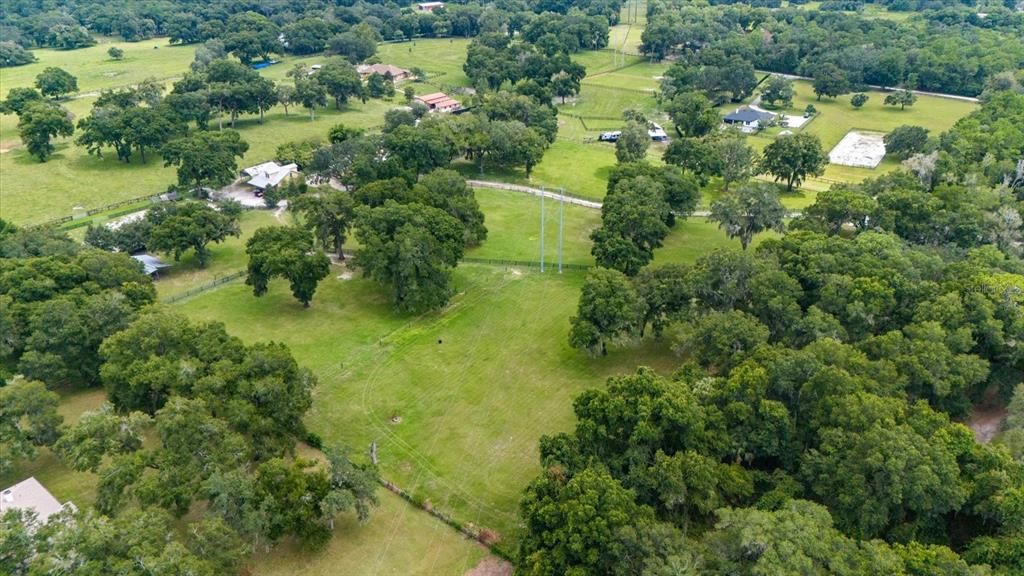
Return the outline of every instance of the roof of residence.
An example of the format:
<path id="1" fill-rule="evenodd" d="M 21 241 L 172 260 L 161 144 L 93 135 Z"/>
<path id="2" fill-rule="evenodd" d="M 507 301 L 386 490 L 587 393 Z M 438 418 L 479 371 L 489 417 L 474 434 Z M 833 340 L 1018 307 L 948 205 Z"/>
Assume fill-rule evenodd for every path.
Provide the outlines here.
<path id="1" fill-rule="evenodd" d="M 361 65 L 357 66 L 357 72 L 361 75 L 368 75 L 376 73 L 382 75 L 386 75 L 390 74 L 392 77 L 396 77 L 404 75 L 409 75 L 411 71 L 389 64 L 379 64 L 365 65 Z"/>
<path id="2" fill-rule="evenodd" d="M 731 113 L 725 116 L 725 120 L 729 122 L 751 122 L 769 119 L 775 115 L 771 113 L 759 111 L 748 107 L 744 107 L 738 109 Z"/>
<path id="3" fill-rule="evenodd" d="M 37 520 L 41 523 L 45 523 L 49 517 L 60 512 L 64 507 L 46 488 L 33 477 L 29 478 L 10 487 L 0 492 L 0 513 L 10 510 L 17 509 L 31 510 L 35 512 Z"/>
<path id="4" fill-rule="evenodd" d="M 248 185 L 263 189 L 280 184 L 285 178 L 291 174 L 299 172 L 297 164 L 293 163 L 285 165 L 279 165 L 275 162 L 266 162 L 259 165 L 245 169 L 244 173 L 253 177 L 248 181 Z"/>
<path id="5" fill-rule="evenodd" d="M 453 99 L 444 93 L 439 92 L 415 97 L 417 100 L 433 108 L 440 108 L 459 107 L 462 105 L 458 101 Z"/>

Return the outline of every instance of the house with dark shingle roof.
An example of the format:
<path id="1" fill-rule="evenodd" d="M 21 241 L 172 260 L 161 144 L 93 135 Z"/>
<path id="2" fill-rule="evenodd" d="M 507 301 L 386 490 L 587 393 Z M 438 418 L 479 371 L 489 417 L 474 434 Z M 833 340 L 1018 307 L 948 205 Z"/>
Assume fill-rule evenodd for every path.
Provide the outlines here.
<path id="1" fill-rule="evenodd" d="M 759 130 L 771 120 L 775 118 L 775 114 L 768 112 L 758 110 L 748 107 L 741 107 L 724 117 L 723 121 L 726 125 L 736 127 L 745 132 L 755 132 Z"/>

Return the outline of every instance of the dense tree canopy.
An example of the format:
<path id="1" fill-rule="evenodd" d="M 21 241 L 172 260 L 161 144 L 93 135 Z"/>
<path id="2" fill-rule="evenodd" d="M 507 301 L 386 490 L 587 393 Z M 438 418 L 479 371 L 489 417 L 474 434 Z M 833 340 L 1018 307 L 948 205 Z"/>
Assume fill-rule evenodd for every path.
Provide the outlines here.
<path id="1" fill-rule="evenodd" d="M 462 257 L 465 240 L 465 229 L 458 220 L 442 210 L 416 203 L 401 204 L 389 199 L 382 206 L 357 208 L 356 237 L 362 247 L 354 259 L 365 275 L 389 287 L 392 292 L 392 302 L 397 309 L 403 311 L 423 311 L 443 307 L 452 295 L 451 271 Z"/>
<path id="2" fill-rule="evenodd" d="M 924 17 L 898 22 L 859 14 L 820 10 L 804 10 L 799 6 L 749 6 L 727 2 L 713 2 L 730 6 L 697 6 L 676 0 L 658 0 L 647 3 L 647 23 L 642 35 L 641 51 L 659 59 L 673 53 L 678 59 L 663 81 L 663 90 L 670 99 L 673 91 L 688 85 L 705 92 L 715 100 L 734 99 L 751 87 L 753 69 L 814 77 L 820 95 L 833 97 L 857 86 L 872 85 L 891 87 L 914 83 L 908 88 L 973 96 L 981 94 L 988 79 L 1004 71 L 1018 70 L 1024 58 L 1024 46 L 1018 33 L 1022 17 L 1003 8 L 992 7 L 999 15 L 985 24 L 968 6 L 958 13 L 935 10 Z M 906 3 L 888 3 L 905 9 Z"/>
<path id="3" fill-rule="evenodd" d="M 179 185 L 195 187 L 219 187 L 230 183 L 235 179 L 237 172 L 237 158 L 243 156 L 248 149 L 248 145 L 237 132 L 230 130 L 220 132 L 211 132 L 201 131 L 185 137 L 170 141 L 162 150 L 165 166 L 177 165 L 177 177 Z"/>
<path id="4" fill-rule="evenodd" d="M 246 252 L 249 257 L 247 283 L 253 287 L 253 291 L 256 296 L 263 296 L 268 288 L 268 281 L 275 277 L 282 277 L 289 281 L 293 295 L 302 303 L 304 307 L 308 307 L 320 280 L 328 275 L 330 268 L 330 259 L 321 251 L 313 250 L 313 234 L 305 228 L 273 226 L 257 230 L 246 244 Z"/>
<path id="5" fill-rule="evenodd" d="M 206 265 L 209 254 L 207 246 L 210 242 L 220 243 L 230 236 L 238 236 L 240 232 L 237 225 L 238 215 L 237 211 L 226 209 L 215 209 L 202 202 L 187 201 L 173 204 L 162 204 L 147 212 L 146 219 L 152 226 L 147 246 L 153 250 L 173 253 L 175 260 L 179 260 L 182 254 L 189 250 L 194 250 L 197 260 L 201 267 Z"/>

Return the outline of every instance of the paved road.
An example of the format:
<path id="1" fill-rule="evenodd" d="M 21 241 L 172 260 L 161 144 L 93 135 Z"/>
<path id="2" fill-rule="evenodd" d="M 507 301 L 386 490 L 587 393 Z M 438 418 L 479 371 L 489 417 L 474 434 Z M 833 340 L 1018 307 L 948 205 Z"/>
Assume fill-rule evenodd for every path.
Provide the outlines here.
<path id="1" fill-rule="evenodd" d="M 518 192 L 560 201 L 564 199 L 564 202 L 592 209 L 602 209 L 602 203 L 573 196 L 560 194 L 549 190 L 507 183 L 481 180 L 466 180 L 471 187 L 486 188 Z M 696 217 L 710 217 L 710 211 L 704 210 L 696 210 L 689 215 Z M 793 218 L 801 215 L 800 211 L 787 212 L 786 218 Z"/>

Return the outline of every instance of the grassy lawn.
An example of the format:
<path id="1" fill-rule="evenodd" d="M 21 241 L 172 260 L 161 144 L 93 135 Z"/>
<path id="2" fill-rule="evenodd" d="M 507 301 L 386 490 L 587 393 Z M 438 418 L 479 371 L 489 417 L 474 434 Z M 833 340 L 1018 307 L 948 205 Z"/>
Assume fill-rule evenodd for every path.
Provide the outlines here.
<path id="1" fill-rule="evenodd" d="M 159 297 L 164 298 L 178 294 L 190 289 L 216 280 L 221 277 L 246 268 L 248 260 L 245 251 L 245 243 L 258 228 L 291 222 L 292 214 L 285 212 L 279 221 L 270 210 L 251 210 L 243 213 L 240 222 L 241 234 L 238 238 L 230 237 L 222 243 L 209 245 L 210 256 L 206 268 L 200 268 L 193 252 L 182 255 L 180 262 L 174 262 L 172 254 L 160 254 L 161 259 L 172 266 L 162 273 L 155 283 Z"/>
<path id="2" fill-rule="evenodd" d="M 32 49 L 37 61 L 28 65 L 0 69 L 0 90 L 5 98 L 7 91 L 14 87 L 31 86 L 38 74 L 48 67 L 57 66 L 77 76 L 79 95 L 85 95 L 105 89 L 135 84 L 147 78 L 169 79 L 179 77 L 187 70 L 196 50 L 196 45 L 180 46 L 170 45 L 164 37 L 135 43 L 123 42 L 103 42 L 91 47 L 76 50 Z M 111 59 L 106 52 L 112 47 L 121 48 L 126 55 L 120 60 Z"/>
<path id="3" fill-rule="evenodd" d="M 660 78 L 669 67 L 668 63 L 654 63 L 634 57 L 627 57 L 632 64 L 609 71 L 593 73 L 588 70 L 588 76 L 581 82 L 586 86 L 600 86 L 627 89 L 635 92 L 639 90 L 649 94 L 653 100 L 653 92 L 660 88 Z"/>
<path id="4" fill-rule="evenodd" d="M 860 110 L 849 104 L 850 94 L 833 99 L 824 98 L 818 102 L 810 82 L 799 80 L 793 82 L 796 94 L 792 106 L 784 112 L 799 116 L 808 105 L 813 105 L 818 111 L 817 116 L 800 130 L 819 136 L 826 153 L 834 147 L 848 131 L 855 130 L 869 132 L 887 133 L 900 125 L 914 125 L 927 128 L 933 138 L 949 129 L 958 119 L 968 114 L 978 106 L 974 103 L 931 96 L 918 96 L 917 102 L 911 107 L 901 110 L 897 107 L 883 105 L 886 92 L 876 90 L 866 91 L 870 99 Z M 857 182 L 897 169 L 900 163 L 894 159 L 887 158 L 875 169 L 858 168 L 828 164 L 822 177 L 809 179 L 803 186 L 806 192 L 815 192 L 823 190 L 836 183 Z M 759 151 L 772 142 L 782 128 L 771 128 L 748 138 L 750 145 Z M 813 194 L 808 194 L 805 202 L 787 202 L 788 206 L 796 208 L 808 204 L 813 198 Z M 724 112 L 731 111 L 736 105 L 725 107 Z"/>
<path id="5" fill-rule="evenodd" d="M 559 110 L 588 119 L 588 125 L 590 119 L 603 119 L 612 121 L 614 125 L 619 127 L 623 124 L 622 115 L 623 111 L 629 108 L 635 108 L 652 115 L 657 110 L 657 104 L 654 98 L 653 89 L 649 92 L 620 87 L 612 87 L 585 83 L 582 87 L 580 94 L 574 99 L 558 105 Z M 597 77 L 605 78 L 611 75 Z"/>
<path id="6" fill-rule="evenodd" d="M 646 15 L 647 5 L 646 0 L 631 0 L 624 3 L 620 12 L 619 24 L 611 27 L 609 31 L 609 47 L 629 53 L 639 53 L 641 42 L 641 36 L 646 25 Z"/>
<path id="7" fill-rule="evenodd" d="M 280 545 L 269 552 L 255 555 L 253 574 L 259 576 L 298 576 L 371 575 L 375 576 L 436 575 L 461 576 L 489 554 L 485 548 L 463 537 L 422 511 L 415 509 L 395 495 L 381 488 L 378 493 L 382 505 L 372 512 L 369 522 L 360 525 L 353 516 L 342 519 L 336 524 L 334 536 L 323 550 L 312 551 L 288 544 Z"/>
<path id="8" fill-rule="evenodd" d="M 44 165 L 26 153 L 17 136 L 15 115 L 0 116 L 0 167 L 4 181 L 0 189 L 0 215 L 19 224 L 31 224 L 70 214 L 77 207 L 94 208 L 129 198 L 164 192 L 176 179 L 175 170 L 164 166 L 157 154 L 148 155 L 145 164 L 136 156 L 129 165 L 119 161 L 112 153 L 100 158 L 88 155 L 84 148 L 73 144 L 73 137 L 56 140 L 56 153 Z M 29 86 L 42 68 L 56 62 L 79 78 L 81 96 L 62 103 L 77 119 L 88 115 L 99 90 L 134 83 L 151 76 L 170 78 L 184 74 L 196 47 L 172 47 L 162 43 L 158 50 L 152 50 L 153 41 L 138 44 L 118 43 L 128 54 L 123 62 L 113 62 L 106 57 L 106 49 L 112 44 L 102 44 L 88 49 L 63 52 L 48 50 L 34 51 L 43 62 L 0 70 L 1 93 L 18 86 Z M 271 159 L 277 146 L 284 142 L 314 138 L 325 139 L 329 128 L 339 122 L 356 127 L 369 128 L 380 126 L 385 112 L 402 100 L 399 94 L 394 101 L 370 100 L 365 104 L 355 101 L 338 111 L 332 105 L 317 111 L 315 121 L 300 107 L 290 107 L 288 115 L 281 106 L 271 109 L 262 125 L 257 116 L 244 116 L 236 122 L 236 128 L 251 147 L 239 163 L 241 167 Z M 280 64 L 264 69 L 262 73 L 278 82 L 295 63 L 313 63 L 324 60 L 323 56 L 300 58 L 284 58 Z M 110 68 L 123 67 L 125 73 L 115 76 L 105 76 Z M 417 84 L 418 91 L 433 91 L 431 86 Z"/>
<path id="9" fill-rule="evenodd" d="M 129 165 L 119 161 L 112 153 L 101 159 L 87 154 L 85 148 L 72 144 L 71 139 L 61 139 L 57 144 L 57 153 L 42 165 L 19 145 L 0 156 L 0 170 L 4 175 L 4 183 L 0 192 L 0 210 L 5 218 L 20 224 L 35 223 L 69 214 L 77 207 L 92 208 L 143 195 L 160 193 L 176 181 L 175 170 L 165 166 L 159 157 L 149 156 L 144 164 L 136 156 Z M 236 122 L 236 128 L 251 147 L 238 165 L 245 166 L 272 159 L 276 147 L 285 142 L 313 138 L 325 139 L 329 128 L 339 122 L 352 126 L 367 128 L 381 125 L 383 114 L 396 103 L 380 100 L 370 100 L 365 104 L 354 102 L 341 110 L 335 110 L 333 106 L 318 110 L 314 121 L 303 109 L 290 108 L 288 116 L 280 106 L 272 109 L 262 125 L 257 117 L 247 116 Z M 17 136 L 13 131 L 3 131 L 2 140 Z M 90 102 L 78 114 L 88 114 Z M 76 106 L 85 100 L 72 101 Z"/>
<path id="10" fill-rule="evenodd" d="M 691 263 L 701 256 L 711 251 L 724 248 L 736 250 L 740 249 L 739 239 L 730 239 L 718 228 L 715 222 L 707 222 L 705 217 L 692 217 L 685 222 L 678 223 L 666 239 L 663 246 L 655 251 L 653 265 L 687 263 Z M 773 233 L 766 233 L 755 236 L 751 249 L 764 239 L 778 235 Z"/>
<path id="11" fill-rule="evenodd" d="M 230 332 L 250 341 L 272 336 L 288 344 L 300 363 L 315 371 L 320 381 L 307 423 L 329 443 L 345 443 L 361 453 L 376 440 L 383 475 L 464 520 L 497 529 L 507 540 L 514 539 L 518 521 L 515 511 L 524 486 L 538 471 L 536 447 L 540 436 L 572 427 L 571 398 L 610 375 L 632 370 L 636 364 L 648 364 L 667 372 L 677 364 L 662 344 L 647 342 L 628 350 L 618 349 L 606 358 L 593 359 L 567 346 L 568 318 L 574 314 L 582 276 L 464 265 L 455 272 L 458 295 L 444 312 L 418 317 L 394 314 L 384 290 L 365 279 L 337 280 L 333 275 L 321 284 L 311 309 L 305 310 L 290 296 L 284 283 L 274 282 L 268 295 L 257 301 L 243 285 L 231 284 L 184 302 L 179 308 L 196 319 L 224 321 Z"/>
<path id="12" fill-rule="evenodd" d="M 537 187 L 545 187 L 553 189 L 562 188 L 569 194 L 599 200 L 605 195 L 608 175 L 616 163 L 614 147 L 595 143 L 589 145 L 579 141 L 559 138 L 546 152 L 542 161 L 534 169 L 530 179 L 526 178 L 524 170 L 520 169 L 511 170 L 485 166 L 483 174 L 474 165 L 466 162 L 456 162 L 452 167 L 463 173 L 466 177 L 517 183 Z M 566 123 L 573 120 L 565 118 Z"/>
<path id="13" fill-rule="evenodd" d="M 540 198 L 518 193 L 488 189 L 476 189 L 476 196 L 485 215 L 489 238 L 481 246 L 468 251 L 467 257 L 539 261 L 540 243 Z M 600 211 L 568 204 L 564 205 L 563 239 L 563 263 L 592 264 L 594 260 L 590 254 L 590 233 L 600 225 Z M 559 216 L 559 203 L 545 198 L 545 261 L 553 266 L 557 261 L 557 251 Z"/>
<path id="14" fill-rule="evenodd" d="M 462 68 L 466 58 L 466 51 L 470 40 L 462 38 L 437 38 L 435 39 L 419 39 L 409 42 L 382 44 L 378 46 L 377 55 L 382 62 L 408 69 L 418 67 L 428 73 L 427 83 L 437 87 L 448 86 L 463 87 L 470 86 L 469 80 L 465 75 Z"/>

